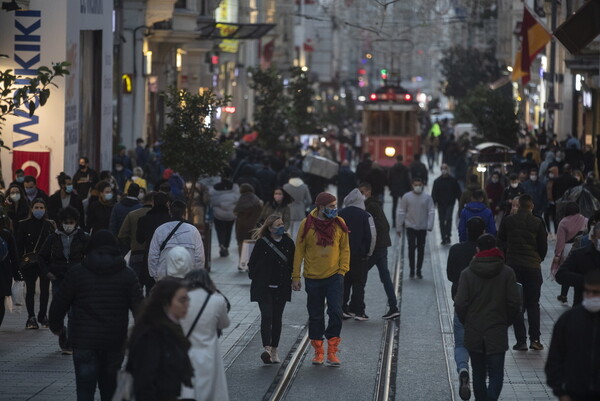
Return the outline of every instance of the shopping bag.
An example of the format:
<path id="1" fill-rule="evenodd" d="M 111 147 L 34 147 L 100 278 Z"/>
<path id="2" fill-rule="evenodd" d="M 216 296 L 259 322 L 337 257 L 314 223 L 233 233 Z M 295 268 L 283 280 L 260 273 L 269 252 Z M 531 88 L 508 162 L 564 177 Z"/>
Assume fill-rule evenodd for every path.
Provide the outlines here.
<path id="1" fill-rule="evenodd" d="M 243 242 L 241 254 L 239 264 L 239 270 L 247 271 L 248 269 L 248 263 L 256 241 L 252 240 L 244 240 Z"/>
<path id="2" fill-rule="evenodd" d="M 124 368 L 122 368 L 117 374 L 117 386 L 114 394 L 113 395 L 112 401 L 128 401 L 134 399 L 133 394 L 133 375 Z"/>
<path id="3" fill-rule="evenodd" d="M 16 306 L 21 306 L 25 304 L 25 282 L 23 281 L 14 281 L 13 280 L 11 296 L 12 294 L 12 301 L 15 307 Z"/>

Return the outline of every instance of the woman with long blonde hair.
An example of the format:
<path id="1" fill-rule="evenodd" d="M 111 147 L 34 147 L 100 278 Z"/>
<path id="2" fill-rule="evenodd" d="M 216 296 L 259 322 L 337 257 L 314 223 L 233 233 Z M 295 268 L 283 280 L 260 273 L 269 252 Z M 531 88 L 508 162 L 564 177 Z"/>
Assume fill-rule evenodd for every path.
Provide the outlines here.
<path id="1" fill-rule="evenodd" d="M 285 233 L 284 224 L 281 216 L 275 214 L 267 217 L 262 226 L 254 230 L 253 237 L 256 242 L 248 263 L 250 280 L 252 280 L 250 293 L 252 302 L 258 302 L 261 313 L 261 332 L 262 342 L 265 350 L 261 355 L 262 361 L 267 364 L 281 362 L 277 350 L 282 328 L 282 319 L 285 303 L 291 301 L 291 277 L 293 265 L 295 246 L 293 240 Z"/>

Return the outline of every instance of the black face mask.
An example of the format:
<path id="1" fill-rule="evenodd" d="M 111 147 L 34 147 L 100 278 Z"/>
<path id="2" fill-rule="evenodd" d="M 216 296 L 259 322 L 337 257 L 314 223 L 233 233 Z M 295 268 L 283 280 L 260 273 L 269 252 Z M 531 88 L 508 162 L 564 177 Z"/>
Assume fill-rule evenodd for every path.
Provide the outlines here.
<path id="1" fill-rule="evenodd" d="M 83 170 L 88 166 L 84 165 L 79 165 L 79 169 L 82 170 Z"/>

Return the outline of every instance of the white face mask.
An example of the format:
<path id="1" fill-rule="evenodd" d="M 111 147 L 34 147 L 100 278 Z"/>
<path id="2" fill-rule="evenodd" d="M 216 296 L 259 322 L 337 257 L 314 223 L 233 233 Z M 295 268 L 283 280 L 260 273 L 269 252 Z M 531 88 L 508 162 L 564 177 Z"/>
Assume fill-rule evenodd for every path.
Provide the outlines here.
<path id="1" fill-rule="evenodd" d="M 423 189 L 423 186 L 419 186 L 421 185 L 417 186 L 414 186 L 414 192 L 418 194 L 422 193 Z"/>
<path id="2" fill-rule="evenodd" d="M 595 313 L 600 312 L 600 297 L 591 297 L 589 298 L 585 298 L 582 302 L 582 306 L 588 311 L 592 313 Z"/>
<path id="3" fill-rule="evenodd" d="M 548 175 L 550 179 L 553 179 L 554 178 L 554 174 L 553 173 L 549 173 Z"/>
<path id="4" fill-rule="evenodd" d="M 518 183 L 512 183 L 510 184 L 511 188 L 516 189 L 518 187 Z"/>
<path id="5" fill-rule="evenodd" d="M 19 193 L 13 193 L 15 194 L 10 194 L 10 199 L 14 201 L 14 202 L 18 202 L 20 200 L 21 196 Z"/>
<path id="6" fill-rule="evenodd" d="M 69 234 L 75 230 L 76 225 L 63 224 L 63 229 L 65 232 L 65 233 Z"/>
<path id="7" fill-rule="evenodd" d="M 533 181 L 537 181 L 538 177 L 537 175 L 530 175 L 530 180 Z"/>
<path id="8" fill-rule="evenodd" d="M 499 179 L 497 178 L 493 178 L 491 179 L 492 183 L 498 183 L 499 181 Z"/>

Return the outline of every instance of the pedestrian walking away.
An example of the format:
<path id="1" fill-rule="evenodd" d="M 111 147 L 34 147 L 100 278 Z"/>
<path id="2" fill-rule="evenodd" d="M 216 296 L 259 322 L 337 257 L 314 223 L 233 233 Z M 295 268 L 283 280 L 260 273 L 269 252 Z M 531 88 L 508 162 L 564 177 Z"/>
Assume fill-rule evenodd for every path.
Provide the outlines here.
<path id="1" fill-rule="evenodd" d="M 291 301 L 291 281 L 294 259 L 295 247 L 294 242 L 285 232 L 283 220 L 279 215 L 269 215 L 262 226 L 254 231 L 253 238 L 256 242 L 248 263 L 249 270 L 248 275 L 251 280 L 250 295 L 250 300 L 258 303 L 261 313 L 261 337 L 264 351 L 261 355 L 262 361 L 267 364 L 280 362 L 278 350 L 282 327 L 282 318 L 286 302 Z"/>
<path id="2" fill-rule="evenodd" d="M 481 217 L 485 223 L 485 232 L 494 235 L 497 233 L 495 221 L 492 212 L 484 202 L 484 192 L 479 189 L 473 191 L 471 197 L 471 201 L 464 206 L 460 213 L 458 228 L 459 236 L 459 241 L 462 242 L 467 241 L 467 227 L 466 225 L 467 221 L 474 217 Z"/>
<path id="3" fill-rule="evenodd" d="M 356 320 L 363 321 L 368 320 L 365 310 L 364 294 L 368 271 L 367 266 L 368 259 L 372 254 L 375 246 L 376 238 L 376 230 L 373 218 L 369 213 L 365 211 L 364 197 L 356 187 L 348 194 L 344 200 L 344 207 L 339 211 L 339 216 L 343 218 L 349 230 L 350 262 L 349 270 L 344 277 L 343 314 L 344 319 L 354 318 Z"/>
<path id="4" fill-rule="evenodd" d="M 97 230 L 91 237 L 84 260 L 66 272 L 60 287 L 53 297 L 49 315 L 50 329 L 55 335 L 60 335 L 65 331 L 64 318 L 68 311 L 72 310 L 69 320 L 69 343 L 73 350 L 77 397 L 78 401 L 93 401 L 97 386 L 102 401 L 110 401 L 116 388 L 117 373 L 123 360 L 130 311 L 136 313 L 142 298 L 141 290 L 135 273 L 127 267 L 121 254 L 116 237 L 109 230 Z"/>
<path id="5" fill-rule="evenodd" d="M 327 365 L 332 366 L 340 366 L 340 361 L 337 354 L 341 340 L 340 336 L 342 325 L 343 279 L 349 269 L 350 257 L 350 251 L 348 235 L 348 229 L 343 219 L 337 216 L 337 201 L 334 195 L 322 191 L 315 199 L 316 208 L 301 222 L 296 243 L 292 279 L 292 289 L 296 291 L 301 290 L 301 266 L 304 261 L 303 275 L 305 279 L 305 288 L 307 295 L 307 306 L 309 317 L 309 337 L 314 350 L 313 364 L 320 365 L 324 363 L 325 355 L 323 336 L 327 341 Z M 324 314 L 325 302 L 327 300 L 327 312 L 329 319 L 326 328 Z"/>
<path id="6" fill-rule="evenodd" d="M 458 201 L 460 201 L 461 193 L 460 187 L 457 180 L 451 175 L 447 163 L 441 164 L 441 174 L 438 178 L 434 180 L 431 196 L 438 210 L 438 215 L 440 227 L 440 232 L 442 236 L 442 245 L 447 245 L 451 243 L 451 237 L 453 213 L 454 204 Z"/>
<path id="7" fill-rule="evenodd" d="M 238 184 L 234 184 L 231 180 L 232 171 L 230 167 L 226 167 L 221 174 L 221 181 L 208 190 L 213 210 L 215 228 L 219 244 L 219 253 L 221 257 L 225 257 L 229 255 L 229 249 L 233 227 L 235 220 L 234 209 L 240 197 L 240 192 Z"/>
<path id="8" fill-rule="evenodd" d="M 376 233 L 375 247 L 367 263 L 367 270 L 370 270 L 373 266 L 377 267 L 380 280 L 383 285 L 386 295 L 389 309 L 382 317 L 385 319 L 397 318 L 400 314 L 397 299 L 388 266 L 388 249 L 391 245 L 391 241 L 389 232 L 390 228 L 389 223 L 386 217 L 381 203 L 372 196 L 370 183 L 361 183 L 359 186 L 360 193 L 365 197 L 365 210 L 373 217 Z"/>
<path id="9" fill-rule="evenodd" d="M 520 302 L 515 275 L 512 269 L 504 264 L 503 254 L 496 246 L 495 237 L 489 234 L 484 234 L 477 239 L 477 253 L 467 268 L 461 273 L 454 303 L 456 312 L 464 328 L 464 346 L 469 352 L 472 367 L 473 389 L 476 400 L 484 400 L 495 401 L 499 399 L 503 384 L 505 354 L 508 349 L 508 329 L 519 312 Z"/>
<path id="10" fill-rule="evenodd" d="M 405 225 L 409 252 L 409 256 L 410 278 L 414 278 L 416 273 L 416 277 L 422 280 L 422 267 L 424 259 L 426 235 L 428 231 L 432 231 L 433 227 L 435 211 L 433 200 L 430 195 L 424 192 L 423 180 L 419 178 L 413 178 L 412 183 L 413 190 L 402 197 L 398 210 L 396 232 L 400 236 Z M 417 255 L 416 265 L 415 263 L 415 251 Z"/>
<path id="11" fill-rule="evenodd" d="M 0 326 L 5 316 L 5 297 L 10 297 L 12 293 L 12 287 L 13 279 L 16 281 L 24 281 L 19 268 L 19 258 L 15 239 L 10 229 L 11 222 L 8 216 L 0 209 L 0 296 L 2 299 L 0 303 Z"/>
<path id="12" fill-rule="evenodd" d="M 292 239 L 296 240 L 300 223 L 306 216 L 306 212 L 312 203 L 312 199 L 309 188 L 300 177 L 300 173 L 295 170 L 290 172 L 289 182 L 283 186 L 284 191 L 290 195 L 293 201 L 290 205 L 290 220 L 291 218 L 289 233 Z"/>
<path id="13" fill-rule="evenodd" d="M 230 323 L 228 313 L 230 308 L 229 301 L 218 291 L 207 270 L 201 269 L 194 269 L 183 277 L 188 285 L 188 295 L 190 299 L 188 314 L 181 320 L 181 325 L 191 344 L 188 354 L 194 370 L 194 375 L 192 379 L 193 391 L 188 394 L 180 394 L 180 399 L 191 399 L 198 401 L 229 400 L 225 370 L 218 338 L 223 329 L 227 328 Z"/>
<path id="14" fill-rule="evenodd" d="M 451 296 L 453 300 L 455 299 L 461 274 L 469 265 L 474 256 L 477 252 L 477 239 L 484 234 L 485 227 L 485 223 L 481 217 L 475 216 L 468 220 L 467 225 L 468 241 L 455 244 L 449 249 L 446 269 L 448 280 L 452 282 L 451 292 Z M 469 354 L 464 344 L 464 326 L 455 311 L 453 320 L 454 334 L 454 355 L 457 371 L 459 375 L 459 394 L 462 400 L 469 400 L 471 393 L 469 382 Z"/>
<path id="15" fill-rule="evenodd" d="M 542 350 L 543 346 L 540 340 L 540 296 L 543 279 L 541 269 L 541 263 L 547 254 L 547 235 L 543 221 L 532 213 L 534 205 L 531 196 L 525 194 L 520 196 L 518 201 L 519 207 L 517 212 L 503 219 L 498 234 L 499 241 L 506 254 L 506 264 L 514 269 L 518 281 L 523 287 L 523 307 L 527 314 L 529 330 L 530 349 L 537 350 Z M 514 328 L 516 343 L 513 347 L 514 350 L 527 351 L 526 341 L 527 337 L 523 313 L 519 313 L 514 322 Z"/>

